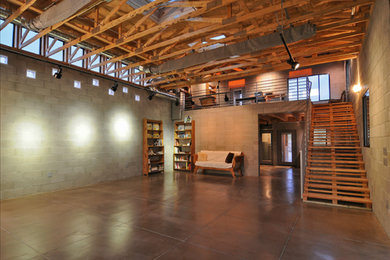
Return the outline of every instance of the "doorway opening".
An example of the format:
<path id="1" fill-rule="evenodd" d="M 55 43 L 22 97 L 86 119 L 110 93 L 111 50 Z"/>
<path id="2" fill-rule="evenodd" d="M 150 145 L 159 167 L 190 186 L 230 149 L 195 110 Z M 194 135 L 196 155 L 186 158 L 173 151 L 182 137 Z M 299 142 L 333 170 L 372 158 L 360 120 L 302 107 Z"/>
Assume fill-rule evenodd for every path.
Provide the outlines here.
<path id="1" fill-rule="evenodd" d="M 292 112 L 288 113 L 281 113 L 259 114 L 259 145 L 258 143 L 259 151 L 259 170 L 261 165 L 288 166 L 299 167 L 300 158 L 299 157 L 299 151 L 302 147 L 303 135 L 305 127 L 305 116 L 304 112 Z"/>

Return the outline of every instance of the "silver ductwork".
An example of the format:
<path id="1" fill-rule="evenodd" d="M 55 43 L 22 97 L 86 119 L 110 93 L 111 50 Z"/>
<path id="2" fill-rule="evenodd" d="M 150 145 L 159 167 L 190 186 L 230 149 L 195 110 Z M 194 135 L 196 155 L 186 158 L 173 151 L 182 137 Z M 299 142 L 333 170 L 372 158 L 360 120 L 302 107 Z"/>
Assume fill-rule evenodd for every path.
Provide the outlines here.
<path id="1" fill-rule="evenodd" d="M 245 41 L 233 44 L 207 51 L 186 56 L 182 58 L 168 61 L 159 65 L 146 67 L 143 70 L 154 74 L 165 73 L 167 72 L 184 69 L 189 67 L 207 63 L 207 62 L 219 60 L 228 58 L 232 56 L 243 55 L 257 52 L 269 48 L 281 45 L 283 44 L 280 37 L 280 33 L 283 33 L 285 41 L 289 43 L 295 42 L 313 37 L 316 33 L 316 25 L 308 24 L 296 27 L 291 27 L 285 30 Z"/>
<path id="2" fill-rule="evenodd" d="M 66 19 L 74 14 L 86 5 L 92 1 L 90 0 L 64 0 L 59 3 L 51 7 L 30 22 L 25 25 L 32 30 L 39 31 L 58 23 Z"/>

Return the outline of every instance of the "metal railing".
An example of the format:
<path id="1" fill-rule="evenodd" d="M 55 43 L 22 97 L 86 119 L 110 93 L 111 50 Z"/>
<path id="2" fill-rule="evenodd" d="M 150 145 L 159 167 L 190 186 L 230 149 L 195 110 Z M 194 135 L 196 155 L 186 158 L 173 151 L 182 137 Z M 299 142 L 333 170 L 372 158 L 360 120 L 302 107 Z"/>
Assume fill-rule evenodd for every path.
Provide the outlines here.
<path id="1" fill-rule="evenodd" d="M 201 89 L 192 89 L 191 95 L 187 94 L 185 98 L 185 110 L 190 110 L 208 108 L 214 107 L 235 106 L 264 102 L 287 101 L 287 79 L 283 78 L 278 79 L 264 80 L 252 83 L 248 83 L 239 88 L 234 88 L 230 89 L 226 86 L 212 89 L 207 89 L 204 87 Z"/>

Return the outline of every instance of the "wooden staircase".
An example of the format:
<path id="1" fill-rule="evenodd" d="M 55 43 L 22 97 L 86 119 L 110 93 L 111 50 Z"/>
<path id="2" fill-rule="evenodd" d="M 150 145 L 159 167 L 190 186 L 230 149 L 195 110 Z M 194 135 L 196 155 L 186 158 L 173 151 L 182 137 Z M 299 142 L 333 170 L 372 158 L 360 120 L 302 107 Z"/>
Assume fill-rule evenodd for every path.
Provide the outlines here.
<path id="1" fill-rule="evenodd" d="M 341 102 L 339 103 L 320 104 L 312 106 L 310 137 L 308 145 L 308 153 L 307 164 L 303 197 L 304 201 L 313 201 L 329 203 L 337 205 L 343 205 L 364 207 L 371 208 L 370 192 L 368 187 L 368 183 L 358 135 L 355 117 L 351 102 Z"/>

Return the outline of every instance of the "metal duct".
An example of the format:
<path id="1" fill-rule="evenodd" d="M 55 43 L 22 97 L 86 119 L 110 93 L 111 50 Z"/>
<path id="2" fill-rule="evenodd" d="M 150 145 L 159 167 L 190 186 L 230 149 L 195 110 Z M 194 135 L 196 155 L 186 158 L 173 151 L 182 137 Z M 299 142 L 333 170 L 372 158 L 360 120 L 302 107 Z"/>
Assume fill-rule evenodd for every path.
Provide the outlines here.
<path id="1" fill-rule="evenodd" d="M 39 31 L 53 25 L 58 23 L 66 19 L 74 14 L 79 10 L 86 5 L 92 1 L 90 0 L 64 0 L 59 3 L 53 6 L 48 9 L 40 15 L 27 24 L 25 25 L 30 29 Z"/>
<path id="2" fill-rule="evenodd" d="M 144 70 L 154 74 L 168 72 L 202 64 L 212 61 L 229 58 L 230 56 L 243 55 L 260 51 L 265 49 L 277 46 L 282 44 L 279 31 L 271 34 L 255 38 L 249 40 L 203 52 L 190 55 L 184 57 L 176 60 L 171 60 L 157 66 L 150 66 Z M 308 24 L 296 27 L 291 27 L 282 31 L 282 32 L 287 43 L 299 41 L 312 37 L 316 34 L 316 25 Z"/>

